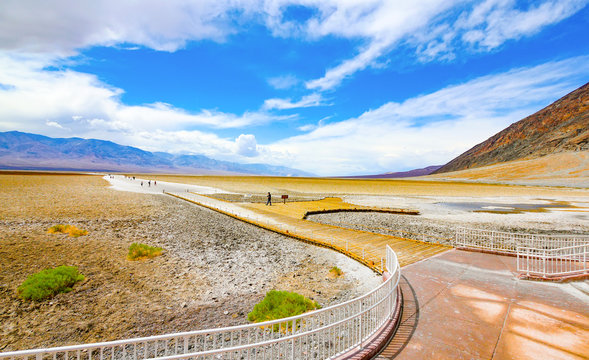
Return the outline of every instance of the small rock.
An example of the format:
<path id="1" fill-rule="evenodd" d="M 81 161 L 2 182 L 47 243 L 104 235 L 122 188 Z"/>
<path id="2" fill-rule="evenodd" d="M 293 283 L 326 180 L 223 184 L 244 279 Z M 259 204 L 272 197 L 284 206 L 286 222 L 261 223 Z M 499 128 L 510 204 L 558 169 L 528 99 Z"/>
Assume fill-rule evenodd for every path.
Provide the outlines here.
<path id="1" fill-rule="evenodd" d="M 228 311 L 224 311 L 224 314 L 227 315 L 230 313 Z"/>

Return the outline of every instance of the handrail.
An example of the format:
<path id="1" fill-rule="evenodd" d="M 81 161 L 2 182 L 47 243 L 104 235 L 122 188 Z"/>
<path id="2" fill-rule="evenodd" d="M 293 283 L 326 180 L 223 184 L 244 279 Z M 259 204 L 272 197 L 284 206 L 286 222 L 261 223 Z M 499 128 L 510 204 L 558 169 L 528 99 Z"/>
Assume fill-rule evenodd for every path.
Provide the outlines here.
<path id="1" fill-rule="evenodd" d="M 311 312 L 278 320 L 222 328 L 208 329 L 146 337 L 87 344 L 0 353 L 0 359 L 27 359 L 33 357 L 37 360 L 52 359 L 67 360 L 74 356 L 78 359 L 82 356 L 86 359 L 98 358 L 102 360 L 106 358 L 117 359 L 181 359 L 193 357 L 210 358 L 220 356 L 271 359 L 333 358 L 360 346 L 390 320 L 396 312 L 400 269 L 394 250 L 386 246 L 386 268 L 390 275 L 381 285 L 367 293 L 351 300 Z"/>
<path id="2" fill-rule="evenodd" d="M 521 276 L 538 277 L 546 279 L 589 275 L 589 267 L 587 263 L 589 259 L 589 236 L 579 235 L 555 235 L 511 233 L 488 230 L 459 228 L 456 232 L 454 246 L 458 248 L 472 248 L 484 251 L 513 255 L 517 257 L 517 270 Z"/>
<path id="3" fill-rule="evenodd" d="M 517 246 L 524 247 L 530 247 L 552 249 L 563 248 L 561 247 L 581 245 L 589 242 L 589 236 L 583 235 L 552 235 L 536 234 L 514 233 L 503 232 L 491 230 L 471 229 L 460 227 L 456 231 L 455 239 L 453 245 L 458 248 L 472 248 L 487 251 L 517 255 Z"/>
<path id="4" fill-rule="evenodd" d="M 570 246 L 554 249 L 523 247 L 517 247 L 517 269 L 520 275 L 530 277 L 540 277 L 546 279 L 579 276 L 585 276 L 589 274 L 589 242 L 581 245 Z"/>

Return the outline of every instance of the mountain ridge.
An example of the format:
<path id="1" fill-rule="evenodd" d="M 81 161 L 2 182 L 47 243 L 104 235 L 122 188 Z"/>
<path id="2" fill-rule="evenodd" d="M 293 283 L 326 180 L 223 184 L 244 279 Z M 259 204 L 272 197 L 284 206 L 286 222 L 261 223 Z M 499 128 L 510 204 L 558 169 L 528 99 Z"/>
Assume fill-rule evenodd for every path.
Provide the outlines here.
<path id="1" fill-rule="evenodd" d="M 303 171 L 286 167 L 263 164 L 243 164 L 212 159 L 203 155 L 173 154 L 161 152 L 151 152 L 130 146 L 122 145 L 106 140 L 74 138 L 54 138 L 41 135 L 16 131 L 0 132 L 0 169 L 23 170 L 54 170 L 120 172 L 155 172 L 207 174 L 235 174 L 289 176 L 314 176 Z"/>
<path id="2" fill-rule="evenodd" d="M 425 176 L 431 174 L 436 170 L 442 167 L 442 165 L 431 165 L 433 166 L 428 166 L 424 168 L 414 169 L 406 171 L 394 172 L 390 172 L 379 174 L 373 175 L 369 175 L 347 176 L 343 178 L 357 178 L 378 179 L 382 179 L 403 178 L 412 177 Z"/>

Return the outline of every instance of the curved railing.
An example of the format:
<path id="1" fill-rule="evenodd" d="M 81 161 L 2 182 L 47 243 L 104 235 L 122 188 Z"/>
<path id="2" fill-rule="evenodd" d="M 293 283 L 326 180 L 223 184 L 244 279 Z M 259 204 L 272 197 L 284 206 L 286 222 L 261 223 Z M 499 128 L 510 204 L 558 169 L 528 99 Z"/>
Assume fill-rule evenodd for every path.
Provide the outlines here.
<path id="1" fill-rule="evenodd" d="M 66 360 L 71 359 L 189 359 L 322 359 L 338 357 L 349 351 L 366 345 L 366 341 L 390 322 L 397 310 L 398 285 L 400 277 L 400 269 L 396 254 L 387 245 L 386 266 L 388 273 L 381 285 L 364 295 L 346 302 L 297 316 L 273 321 L 222 328 L 210 329 L 108 342 L 0 353 L 0 359 Z"/>

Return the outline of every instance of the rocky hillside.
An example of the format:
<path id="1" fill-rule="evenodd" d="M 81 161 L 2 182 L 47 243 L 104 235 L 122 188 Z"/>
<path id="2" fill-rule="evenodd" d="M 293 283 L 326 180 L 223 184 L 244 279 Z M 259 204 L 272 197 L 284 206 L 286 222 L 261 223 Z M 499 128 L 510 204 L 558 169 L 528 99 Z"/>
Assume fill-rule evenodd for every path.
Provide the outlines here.
<path id="1" fill-rule="evenodd" d="M 540 111 L 517 122 L 483 142 L 475 146 L 434 172 L 436 174 L 473 168 L 499 163 L 516 160 L 539 158 L 546 155 L 564 152 L 589 150 L 589 82 L 581 87 L 558 100 Z"/>

